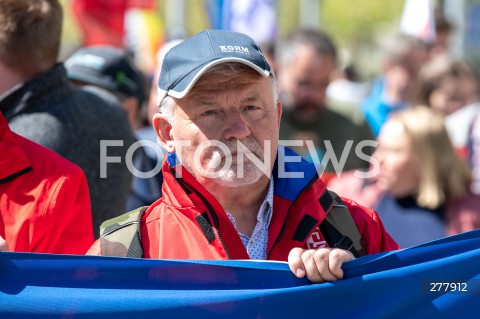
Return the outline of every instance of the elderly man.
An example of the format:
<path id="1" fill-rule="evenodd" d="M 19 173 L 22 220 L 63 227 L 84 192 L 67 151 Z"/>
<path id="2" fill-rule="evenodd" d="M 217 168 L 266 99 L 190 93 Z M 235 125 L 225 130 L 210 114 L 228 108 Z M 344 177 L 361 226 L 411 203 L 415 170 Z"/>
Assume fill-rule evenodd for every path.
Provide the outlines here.
<path id="1" fill-rule="evenodd" d="M 342 264 L 355 256 L 350 251 L 328 247 L 319 226 L 333 206 L 333 199 L 318 176 L 315 167 L 278 144 L 279 126 L 283 106 L 278 97 L 275 77 L 258 46 L 248 36 L 228 31 L 206 30 L 188 39 L 171 49 L 164 59 L 159 84 L 160 112 L 153 117 L 153 125 L 163 145 L 169 153 L 163 165 L 164 182 L 162 198 L 141 212 L 137 220 L 131 216 L 122 217 L 104 224 L 103 236 L 90 249 L 89 254 L 132 256 L 131 252 L 140 249 L 144 258 L 189 259 L 262 259 L 288 261 L 292 272 L 299 277 L 307 276 L 313 282 L 334 281 L 343 277 Z M 347 200 L 346 205 L 362 235 L 366 253 L 375 253 L 399 248 L 386 232 L 376 213 Z M 122 230 L 138 222 L 139 236 L 131 242 L 125 242 Z"/>

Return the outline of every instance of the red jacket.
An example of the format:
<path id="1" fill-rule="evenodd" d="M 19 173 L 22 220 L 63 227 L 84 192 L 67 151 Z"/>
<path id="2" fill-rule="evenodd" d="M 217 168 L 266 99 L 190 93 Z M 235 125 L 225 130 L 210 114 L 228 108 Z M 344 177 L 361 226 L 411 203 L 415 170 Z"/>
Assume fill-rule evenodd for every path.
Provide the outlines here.
<path id="1" fill-rule="evenodd" d="M 164 180 L 163 189 L 163 197 L 150 206 L 145 213 L 141 222 L 141 238 L 145 258 L 180 259 L 250 259 L 237 232 L 219 203 L 190 173 L 182 168 L 182 178 L 176 178 L 175 174 L 182 166 L 172 166 L 166 160 L 163 167 Z M 316 248 L 324 245 L 324 241 L 317 227 L 326 216 L 325 210 L 322 206 L 322 196 L 326 191 L 326 187 L 319 178 L 313 165 L 305 162 L 286 162 L 286 172 L 304 172 L 304 178 L 279 178 L 276 173 L 278 169 L 276 164 L 273 171 L 275 195 L 274 200 L 272 218 L 269 228 L 269 237 L 267 247 L 267 259 L 273 260 L 286 261 L 290 250 L 295 247 Z M 349 200 L 344 199 L 361 234 L 368 254 L 398 249 L 399 247 L 387 233 L 376 213 Z M 101 255 L 100 240 L 87 253 Z M 323 201 L 323 206 L 331 204 Z"/>
<path id="2" fill-rule="evenodd" d="M 84 254 L 93 242 L 93 229 L 88 187 L 82 170 L 56 153 L 16 134 L 11 131 L 3 115 L 0 112 L 0 236 L 6 240 L 10 251 L 53 253 Z"/>

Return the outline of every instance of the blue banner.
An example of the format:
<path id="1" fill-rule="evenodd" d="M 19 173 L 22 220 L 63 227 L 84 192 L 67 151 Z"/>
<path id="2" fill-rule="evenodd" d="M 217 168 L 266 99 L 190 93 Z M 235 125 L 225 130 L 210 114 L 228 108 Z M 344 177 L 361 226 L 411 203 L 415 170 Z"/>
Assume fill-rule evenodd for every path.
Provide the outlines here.
<path id="1" fill-rule="evenodd" d="M 286 263 L 253 261 L 185 261 L 133 259 L 108 257 L 15 253 L 0 253 L 0 318 L 262 318 L 457 318 L 478 317 L 480 312 L 480 229 L 400 251 L 367 256 L 350 261 L 344 265 L 345 279 L 337 282 L 321 284 L 311 284 L 307 280 L 294 278 Z"/>

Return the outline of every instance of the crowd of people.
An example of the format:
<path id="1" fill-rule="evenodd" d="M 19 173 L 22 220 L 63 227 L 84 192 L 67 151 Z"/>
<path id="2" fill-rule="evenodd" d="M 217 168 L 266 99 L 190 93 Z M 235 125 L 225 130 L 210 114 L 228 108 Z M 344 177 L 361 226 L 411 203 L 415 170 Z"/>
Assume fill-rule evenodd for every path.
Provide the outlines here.
<path id="1" fill-rule="evenodd" d="M 142 75 L 127 51 L 106 45 L 82 47 L 63 62 L 58 62 L 63 15 L 59 0 L 5 0 L 0 2 L 0 23 L 4 26 L 0 47 L 0 250 L 51 253 L 85 254 L 182 259 L 262 259 L 287 261 L 294 275 L 319 283 L 343 278 L 341 265 L 352 258 L 411 246 L 480 227 L 480 120 L 477 79 L 467 64 L 448 55 L 448 33 L 438 37 L 438 43 L 427 43 L 407 35 L 397 35 L 386 47 L 382 73 L 369 88 L 353 77 L 352 69 L 340 70 L 334 39 L 319 29 L 297 28 L 274 42 L 257 44 L 248 36 L 231 31 L 205 30 L 189 38 L 168 42 L 159 50 L 157 70 Z M 450 26 L 439 22 L 439 32 L 451 31 Z"/>

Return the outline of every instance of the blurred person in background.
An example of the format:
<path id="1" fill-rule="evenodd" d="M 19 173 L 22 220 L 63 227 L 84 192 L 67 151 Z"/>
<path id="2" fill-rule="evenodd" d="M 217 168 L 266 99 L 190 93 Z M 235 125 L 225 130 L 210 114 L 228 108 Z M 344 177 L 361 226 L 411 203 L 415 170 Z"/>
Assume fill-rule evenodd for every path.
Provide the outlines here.
<path id="1" fill-rule="evenodd" d="M 94 85 L 113 93 L 120 101 L 127 115 L 133 134 L 139 124 L 139 115 L 146 98 L 146 85 L 144 76 L 124 50 L 105 45 L 82 47 L 64 62 L 68 77 L 72 83 L 77 86 Z M 151 173 L 149 177 L 142 177 L 134 171 L 130 193 L 128 197 L 125 210 L 128 211 L 151 204 L 161 196 L 161 186 L 163 179 L 160 170 L 161 162 L 152 161 L 147 155 L 146 150 L 152 146 L 148 145 L 143 147 L 138 147 L 133 155 L 133 164 L 136 170 L 145 173 Z M 156 166 L 158 173 L 154 174 Z"/>
<path id="2" fill-rule="evenodd" d="M 450 137 L 458 153 L 464 160 L 468 161 L 470 150 L 471 131 L 474 120 L 480 110 L 480 106 L 478 102 L 477 83 L 475 76 L 469 67 L 465 62 L 455 59 L 445 54 L 439 54 L 434 57 L 420 69 L 415 85 L 411 99 L 411 105 L 425 105 L 437 111 L 445 117 L 445 124 Z"/>
<path id="3" fill-rule="evenodd" d="M 457 155 L 447 134 L 442 116 L 429 108 L 419 106 L 392 114 L 383 127 L 378 138 L 379 145 L 372 159 L 377 164 L 378 172 L 371 178 L 363 178 L 359 175 L 345 174 L 336 180 L 332 180 L 328 187 L 360 203 L 377 211 L 389 233 L 404 248 L 450 235 L 475 229 L 480 227 L 480 198 L 469 191 L 472 178 L 470 169 Z M 371 172 L 375 169 L 372 163 Z"/>
<path id="4" fill-rule="evenodd" d="M 368 83 L 362 81 L 354 65 L 353 64 L 349 64 L 338 69 L 329 85 L 328 85 L 326 93 L 327 99 L 327 105 L 334 110 L 337 111 L 350 118 L 356 123 L 360 125 L 365 121 L 364 117 L 360 109 L 361 103 L 366 97 L 369 92 L 370 87 Z"/>
<path id="5" fill-rule="evenodd" d="M 377 137 L 381 128 L 391 113 L 406 109 L 413 85 L 419 69 L 428 60 L 428 48 L 427 44 L 416 38 L 408 35 L 398 34 L 387 42 L 384 51 L 384 59 L 382 67 L 382 74 L 374 82 L 368 96 L 362 103 L 361 108 L 365 118 L 373 132 Z"/>
<path id="6" fill-rule="evenodd" d="M 84 254 L 93 242 L 93 234 L 91 210 L 88 187 L 84 173 L 79 167 L 52 151 L 14 133 L 9 128 L 7 122 L 0 112 L 0 245 L 4 241 L 4 248 L 0 250 L 8 250 L 18 252 L 27 252 L 69 254 Z"/>
<path id="7" fill-rule="evenodd" d="M 358 108 L 361 101 L 365 98 L 368 93 L 368 85 L 362 82 L 358 73 L 354 65 L 350 64 L 336 71 L 334 79 L 327 88 L 327 98 L 332 101 L 332 103 L 336 102 L 350 104 Z"/>
<path id="8" fill-rule="evenodd" d="M 334 172 L 368 167 L 368 162 L 358 156 L 355 150 L 360 142 L 374 139 L 373 135 L 365 122 L 358 124 L 354 122 L 349 118 L 330 108 L 326 105 L 326 90 L 333 76 L 337 70 L 337 49 L 328 35 L 318 30 L 301 28 L 293 30 L 286 38 L 280 40 L 279 45 L 276 49 L 277 54 L 276 59 L 278 71 L 277 75 L 280 95 L 283 101 L 284 109 L 280 129 L 280 139 L 303 143 L 299 146 L 293 146 L 292 149 L 307 159 L 313 161 L 317 156 L 320 161 L 327 155 L 330 157 L 334 156 L 342 165 L 335 167 L 330 159 L 326 165 L 322 179 L 327 180 Z M 363 152 L 366 157 L 374 151 L 370 148 L 363 148 Z M 305 141 L 313 141 L 315 149 L 313 150 L 308 147 Z"/>
<path id="9" fill-rule="evenodd" d="M 443 12 L 440 8 L 436 8 L 434 13 L 435 25 L 435 38 L 433 42 L 429 46 L 429 54 L 432 59 L 435 55 L 448 54 L 450 48 L 452 36 L 455 30 L 455 26 L 449 21 Z"/>
<path id="10" fill-rule="evenodd" d="M 158 149 L 148 148 L 145 149 L 147 155 L 153 163 L 162 163 L 167 152 L 163 147 L 159 141 L 156 133 L 152 125 L 152 119 L 155 114 L 158 113 L 158 83 L 162 62 L 164 57 L 171 48 L 183 41 L 179 39 L 171 40 L 163 44 L 159 49 L 156 56 L 156 64 L 149 90 L 147 105 L 147 113 L 148 125 L 141 128 L 136 131 L 137 139 L 141 141 L 150 141 L 158 145 Z"/>
<path id="11" fill-rule="evenodd" d="M 259 46 L 263 53 L 267 61 L 271 66 L 274 73 L 276 74 L 278 73 L 276 59 L 275 61 L 276 55 L 276 51 L 277 41 L 275 40 L 269 40 L 271 41 L 266 41 L 259 44 Z"/>
<path id="12" fill-rule="evenodd" d="M 82 87 L 86 85 L 94 85 L 109 91 L 117 97 L 121 103 L 127 115 L 132 130 L 136 130 L 139 126 L 139 115 L 144 103 L 146 99 L 146 85 L 144 77 L 140 70 L 135 66 L 133 61 L 126 51 L 107 45 L 95 45 L 93 46 L 83 47 L 74 52 L 65 62 L 65 67 L 67 71 L 67 76 L 72 84 L 78 87 Z"/>
<path id="13" fill-rule="evenodd" d="M 69 83 L 64 65 L 57 62 L 60 44 L 63 16 L 62 8 L 58 0 L 1 0 L 0 5 L 0 23 L 2 30 L 0 41 L 0 110 L 8 122 L 12 131 L 54 151 L 82 168 L 88 181 L 93 218 L 94 231 L 97 236 L 100 222 L 107 218 L 111 218 L 124 211 L 132 177 L 125 163 L 109 163 L 106 157 L 124 159 L 128 148 L 134 141 L 125 113 L 113 95 L 96 87 L 74 88 Z M 102 141 L 118 141 L 122 146 L 106 147 L 106 156 L 102 156 L 101 149 Z"/>

